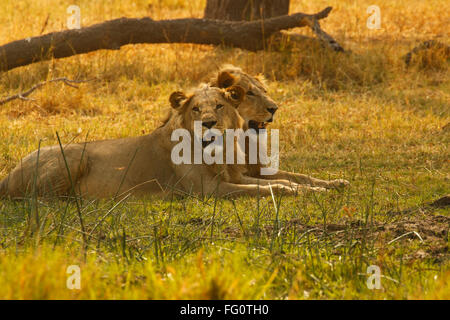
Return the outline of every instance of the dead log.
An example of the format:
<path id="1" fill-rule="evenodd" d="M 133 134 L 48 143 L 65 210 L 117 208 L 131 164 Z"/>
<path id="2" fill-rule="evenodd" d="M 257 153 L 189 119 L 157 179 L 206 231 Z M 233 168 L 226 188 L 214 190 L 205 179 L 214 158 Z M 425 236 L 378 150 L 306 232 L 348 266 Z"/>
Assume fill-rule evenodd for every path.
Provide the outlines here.
<path id="1" fill-rule="evenodd" d="M 278 31 L 297 27 L 312 26 L 317 27 L 316 20 L 325 19 L 333 8 L 328 7 L 315 14 L 298 13 L 271 18 L 266 20 L 249 21 L 226 21 L 202 19 L 180 19 L 155 21 L 149 18 L 136 19 L 132 18 L 119 18 L 76 30 L 67 30 L 16 41 L 0 46 L 0 71 L 6 71 L 40 61 L 44 61 L 54 58 L 62 58 L 103 49 L 116 50 L 125 45 L 143 43 L 185 43 L 232 46 L 252 51 L 264 49 L 267 39 Z"/>

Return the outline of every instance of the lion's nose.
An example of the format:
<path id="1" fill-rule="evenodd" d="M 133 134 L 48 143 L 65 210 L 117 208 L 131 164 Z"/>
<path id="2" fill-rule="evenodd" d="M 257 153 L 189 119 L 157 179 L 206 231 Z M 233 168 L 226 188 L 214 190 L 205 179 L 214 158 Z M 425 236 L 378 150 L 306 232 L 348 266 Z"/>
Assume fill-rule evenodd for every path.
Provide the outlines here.
<path id="1" fill-rule="evenodd" d="M 273 115 L 277 110 L 277 108 L 268 108 L 267 110 Z"/>
<path id="2" fill-rule="evenodd" d="M 202 123 L 202 127 L 203 126 L 207 128 L 210 129 L 218 122 L 216 121 L 203 121 Z"/>

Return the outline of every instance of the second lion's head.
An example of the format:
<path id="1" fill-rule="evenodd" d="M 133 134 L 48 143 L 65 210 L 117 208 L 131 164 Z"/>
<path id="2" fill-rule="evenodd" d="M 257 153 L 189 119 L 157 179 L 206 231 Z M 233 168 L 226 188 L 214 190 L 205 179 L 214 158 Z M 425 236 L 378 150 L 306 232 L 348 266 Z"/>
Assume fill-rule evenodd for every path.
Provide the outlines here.
<path id="1" fill-rule="evenodd" d="M 173 92 L 170 97 L 171 106 L 175 111 L 173 115 L 179 118 L 178 124 L 184 128 L 192 132 L 194 131 L 194 121 L 200 121 L 204 130 L 211 129 L 219 130 L 222 134 L 227 129 L 235 129 L 242 128 L 244 123 L 236 109 L 243 100 L 245 93 L 244 89 L 239 86 L 231 86 L 226 89 L 222 89 L 204 84 L 189 94 L 179 91 Z"/>

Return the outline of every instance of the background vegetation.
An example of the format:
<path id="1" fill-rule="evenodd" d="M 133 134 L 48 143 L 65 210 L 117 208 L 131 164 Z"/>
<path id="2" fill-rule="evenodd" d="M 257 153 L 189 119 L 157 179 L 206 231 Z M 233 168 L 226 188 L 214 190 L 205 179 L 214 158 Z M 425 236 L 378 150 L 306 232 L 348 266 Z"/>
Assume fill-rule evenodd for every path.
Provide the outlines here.
<path id="1" fill-rule="evenodd" d="M 411 66 L 406 67 L 401 57 L 424 40 L 434 39 L 449 44 L 447 2 L 439 0 L 386 1 L 291 0 L 291 12 L 316 12 L 331 4 L 335 10 L 320 25 L 353 53 L 345 54 L 332 52 L 313 43 L 298 44 L 256 53 L 209 46 L 172 44 L 128 46 L 118 51 L 101 51 L 19 68 L 0 75 L 0 96 L 4 97 L 27 89 L 37 82 L 62 76 L 74 79 L 97 79 L 75 89 L 60 83 L 50 84 L 32 94 L 30 101 L 16 100 L 0 107 L 0 178 L 4 177 L 21 158 L 41 145 L 56 145 L 56 130 L 64 143 L 148 134 L 159 125 L 168 105 L 168 96 L 173 90 L 195 86 L 225 63 L 232 63 L 253 74 L 262 73 L 267 77 L 270 95 L 279 103 L 280 109 L 272 128 L 280 129 L 282 169 L 310 174 L 325 179 L 346 178 L 352 185 L 344 191 L 276 198 L 244 198 L 233 201 L 219 199 L 179 198 L 81 202 L 81 214 L 86 229 L 83 243 L 77 207 L 69 202 L 46 202 L 33 198 L 14 202 L 0 200 L 0 299 L 114 298 L 187 299 L 277 299 L 340 298 L 385 299 L 450 298 L 449 239 L 449 210 L 425 204 L 449 192 L 449 61 L 443 50 L 430 50 L 413 58 Z M 58 0 L 26 1 L 3 0 L 0 9 L 0 44 L 66 28 L 66 7 L 79 4 L 84 26 L 123 16 L 160 19 L 202 16 L 205 1 L 166 0 L 126 1 L 64 1 Z M 81 265 L 81 290 L 66 289 L 66 270 L 69 265 Z M 366 269 L 370 264 L 379 266 L 383 275 L 380 290 L 368 290 Z M 381 30 L 370 30 L 366 28 L 367 7 L 374 4 L 381 8 Z M 303 28 L 294 31 L 312 35 Z"/>

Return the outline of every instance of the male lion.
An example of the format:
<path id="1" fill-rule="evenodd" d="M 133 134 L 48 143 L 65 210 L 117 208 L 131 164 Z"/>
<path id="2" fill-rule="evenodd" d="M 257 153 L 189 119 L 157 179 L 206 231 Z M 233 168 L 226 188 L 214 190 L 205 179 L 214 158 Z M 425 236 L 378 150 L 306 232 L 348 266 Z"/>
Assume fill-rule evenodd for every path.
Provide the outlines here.
<path id="1" fill-rule="evenodd" d="M 95 198 L 114 197 L 129 193 L 136 195 L 163 194 L 173 191 L 177 193 L 216 194 L 223 197 L 232 194 L 244 195 L 270 195 L 272 191 L 283 191 L 288 194 L 295 194 L 298 186 L 287 181 L 273 180 L 269 186 L 267 181 L 246 177 L 241 167 L 234 165 L 174 164 L 171 157 L 172 150 L 176 143 L 171 138 L 173 131 L 180 128 L 186 129 L 193 135 L 194 121 L 201 121 L 202 126 L 222 132 L 226 129 L 237 129 L 243 127 L 244 121 L 235 110 L 244 98 L 245 92 L 240 86 L 230 86 L 225 89 L 205 85 L 188 95 L 181 92 L 173 92 L 169 99 L 173 109 L 170 117 L 163 125 L 148 135 L 121 139 L 97 141 L 70 145 L 46 147 L 36 151 L 25 157 L 21 162 L 0 184 L 0 195 L 16 198 L 32 194 L 43 196 L 67 196 L 74 192 L 86 197 Z M 319 190 L 319 188 L 301 187 L 302 189 Z"/>
<path id="2" fill-rule="evenodd" d="M 240 68 L 230 65 L 224 65 L 219 72 L 217 77 L 211 78 L 210 85 L 222 88 L 227 88 L 233 85 L 237 85 L 243 88 L 246 94 L 243 100 L 239 105 L 237 109 L 240 115 L 245 121 L 245 128 L 255 129 L 257 133 L 261 129 L 265 129 L 267 125 L 273 121 L 275 113 L 278 108 L 277 104 L 268 96 L 263 77 L 259 76 L 254 77 L 246 73 Z M 346 186 L 350 183 L 343 179 L 338 179 L 329 181 L 317 179 L 306 175 L 280 170 L 276 174 L 270 175 L 260 175 L 262 164 L 247 164 L 247 175 L 256 178 L 275 180 L 281 179 L 291 181 L 300 184 L 328 188 L 338 188 Z M 248 146 L 245 151 L 248 152 Z"/>

